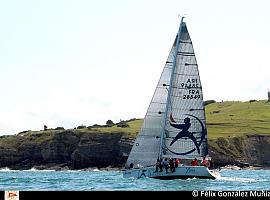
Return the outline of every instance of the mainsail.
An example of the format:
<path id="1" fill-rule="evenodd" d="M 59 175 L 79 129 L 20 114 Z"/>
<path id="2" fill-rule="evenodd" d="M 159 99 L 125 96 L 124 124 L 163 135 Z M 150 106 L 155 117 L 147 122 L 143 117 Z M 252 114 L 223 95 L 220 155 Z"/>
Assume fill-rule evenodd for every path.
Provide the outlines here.
<path id="1" fill-rule="evenodd" d="M 174 42 L 162 73 L 151 101 L 144 119 L 143 124 L 133 146 L 127 161 L 127 166 L 131 163 L 138 164 L 145 166 L 154 165 L 159 157 L 169 157 L 192 158 L 205 156 L 208 154 L 207 143 L 207 135 L 205 113 L 203 102 L 202 88 L 196 59 L 191 39 L 185 23 L 182 18 L 178 33 Z"/>

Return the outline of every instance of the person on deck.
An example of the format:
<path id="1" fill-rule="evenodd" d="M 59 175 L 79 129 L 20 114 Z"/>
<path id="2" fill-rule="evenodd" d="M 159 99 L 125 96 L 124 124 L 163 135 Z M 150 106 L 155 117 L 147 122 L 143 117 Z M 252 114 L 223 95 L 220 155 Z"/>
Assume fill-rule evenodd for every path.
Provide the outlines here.
<path id="1" fill-rule="evenodd" d="M 154 172 L 154 173 L 157 172 L 158 172 L 158 167 L 160 170 L 161 171 L 162 171 L 162 167 L 160 159 L 158 157 L 156 164 L 156 168 Z"/>
<path id="2" fill-rule="evenodd" d="M 213 159 L 209 158 L 209 169 L 214 169 L 214 165 L 212 160 Z"/>
<path id="3" fill-rule="evenodd" d="M 170 171 L 173 172 L 175 171 L 175 162 L 173 161 L 176 161 L 172 158 L 170 158 L 169 161 Z"/>
<path id="4" fill-rule="evenodd" d="M 192 166 L 198 166 L 198 160 L 195 158 L 191 163 Z"/>
<path id="5" fill-rule="evenodd" d="M 167 158 L 164 158 L 166 159 L 162 161 L 162 166 L 164 166 L 166 171 L 166 173 L 168 173 L 169 163 Z"/>
<path id="6" fill-rule="evenodd" d="M 174 163 L 175 161 L 175 168 L 177 168 L 178 167 L 180 163 L 180 159 L 176 158 L 175 159 Z"/>
<path id="7" fill-rule="evenodd" d="M 130 163 L 129 167 L 131 170 L 134 166 L 134 164 L 132 163 Z"/>
<path id="8" fill-rule="evenodd" d="M 203 157 L 203 159 L 201 163 L 201 166 L 209 167 L 209 162 L 207 161 L 205 157 Z"/>

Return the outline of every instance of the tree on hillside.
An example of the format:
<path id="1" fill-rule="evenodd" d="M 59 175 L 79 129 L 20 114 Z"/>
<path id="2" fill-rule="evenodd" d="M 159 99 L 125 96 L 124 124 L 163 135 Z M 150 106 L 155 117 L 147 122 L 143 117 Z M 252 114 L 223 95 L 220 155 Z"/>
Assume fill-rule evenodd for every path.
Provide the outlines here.
<path id="1" fill-rule="evenodd" d="M 78 126 L 77 129 L 82 129 L 86 128 L 86 126 L 82 124 L 83 125 Z"/>
<path id="2" fill-rule="evenodd" d="M 107 120 L 106 125 L 110 127 L 112 127 L 114 124 L 112 120 Z"/>

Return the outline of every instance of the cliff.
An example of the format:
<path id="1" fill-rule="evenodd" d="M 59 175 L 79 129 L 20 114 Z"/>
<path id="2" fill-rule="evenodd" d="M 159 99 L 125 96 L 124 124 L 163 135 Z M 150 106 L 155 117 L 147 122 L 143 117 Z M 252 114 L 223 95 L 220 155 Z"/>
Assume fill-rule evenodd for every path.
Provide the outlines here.
<path id="1" fill-rule="evenodd" d="M 40 133 L 27 133 L 10 136 L 2 136 L 0 139 L 0 167 L 8 167 L 12 169 L 29 169 L 33 167 L 37 169 L 54 169 L 58 170 L 65 169 L 80 169 L 94 167 L 102 168 L 109 167 L 122 167 L 125 163 L 134 141 L 134 137 L 130 137 L 123 133 L 101 133 L 97 131 L 77 130 L 64 130 L 62 131 L 44 131 Z M 244 166 L 248 165 L 265 167 L 270 166 L 270 136 L 266 135 L 247 135 L 238 137 L 213 139 L 209 140 L 209 153 L 217 166 L 233 165 Z"/>
<path id="2" fill-rule="evenodd" d="M 231 165 L 237 165 L 241 167 L 246 166 L 255 166 L 270 167 L 270 154 L 269 150 L 270 146 L 270 135 L 261 135 L 255 134 L 257 135 L 246 135 L 238 137 L 220 138 L 215 139 L 209 141 L 210 149 L 209 154 L 214 158 L 215 164 L 220 166 Z"/>
<path id="3" fill-rule="evenodd" d="M 124 161 L 120 154 L 120 143 L 119 142 L 122 136 L 122 133 L 104 134 L 93 131 L 81 130 L 72 130 L 54 131 L 45 131 L 33 133 L 34 132 L 29 132 L 12 136 L 2 136 L 0 139 L 0 167 L 8 167 L 12 169 L 29 169 L 33 167 L 40 169 L 60 169 L 64 168 L 73 169 L 78 169 L 90 167 L 97 167 L 120 166 Z"/>

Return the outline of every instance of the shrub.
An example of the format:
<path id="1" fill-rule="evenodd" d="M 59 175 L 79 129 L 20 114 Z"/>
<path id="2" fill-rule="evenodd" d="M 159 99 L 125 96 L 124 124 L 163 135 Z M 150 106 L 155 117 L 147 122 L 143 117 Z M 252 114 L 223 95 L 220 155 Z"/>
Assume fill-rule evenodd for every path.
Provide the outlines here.
<path id="1" fill-rule="evenodd" d="M 129 127 L 129 126 L 126 121 L 120 121 L 117 125 L 117 127 L 125 128 Z"/>
<path id="2" fill-rule="evenodd" d="M 29 132 L 31 132 L 31 130 L 25 130 L 27 131 L 22 131 L 18 133 L 18 135 L 23 134 Z"/>
<path id="3" fill-rule="evenodd" d="M 112 127 L 114 124 L 112 120 L 107 120 L 106 125 L 108 127 Z"/>
<path id="4" fill-rule="evenodd" d="M 87 127 L 85 125 L 81 125 L 76 128 L 78 129 L 83 129 Z"/>

